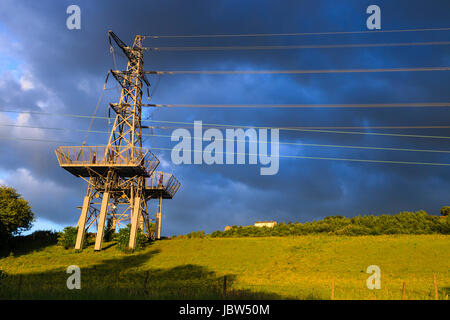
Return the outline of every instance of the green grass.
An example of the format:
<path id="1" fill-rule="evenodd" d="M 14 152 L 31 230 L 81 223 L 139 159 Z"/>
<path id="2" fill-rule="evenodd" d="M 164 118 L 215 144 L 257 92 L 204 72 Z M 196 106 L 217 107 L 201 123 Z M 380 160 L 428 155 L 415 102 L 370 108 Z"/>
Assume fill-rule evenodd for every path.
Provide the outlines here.
<path id="1" fill-rule="evenodd" d="M 440 300 L 448 298 L 450 290 L 450 235 L 345 236 L 317 236 L 294 237 L 175 239 L 154 242 L 142 251 L 131 254 L 124 254 L 112 243 L 103 244 L 107 248 L 100 252 L 93 252 L 92 245 L 80 253 L 57 246 L 49 246 L 30 252 L 18 252 L 13 256 L 0 257 L 0 268 L 7 276 L 0 279 L 0 299 L 134 299 L 138 298 L 165 299 L 330 299 L 332 282 L 334 278 L 336 299 L 401 299 L 403 282 L 406 281 L 406 299 L 434 299 L 433 274 L 436 275 Z M 378 265 L 381 269 L 381 290 L 368 290 L 365 280 L 370 276 L 365 272 L 368 265 Z M 81 269 L 81 290 L 67 290 L 66 285 L 68 265 L 78 265 Z M 227 276 L 227 290 L 224 294 L 223 285 L 224 276 Z"/>

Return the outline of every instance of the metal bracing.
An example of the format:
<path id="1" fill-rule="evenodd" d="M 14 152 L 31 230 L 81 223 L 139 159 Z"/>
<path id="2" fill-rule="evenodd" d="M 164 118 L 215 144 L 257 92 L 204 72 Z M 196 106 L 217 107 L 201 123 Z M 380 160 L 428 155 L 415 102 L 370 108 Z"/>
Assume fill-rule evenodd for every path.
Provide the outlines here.
<path id="1" fill-rule="evenodd" d="M 109 108 L 113 111 L 114 119 L 110 132 L 107 146 L 64 146 L 57 148 L 55 152 L 60 166 L 76 176 L 83 179 L 88 183 L 78 224 L 78 230 L 75 249 L 82 250 L 86 230 L 93 226 L 97 225 L 97 231 L 94 249 L 101 251 L 106 219 L 112 218 L 112 228 L 119 228 L 131 223 L 129 246 L 130 250 L 135 248 L 139 228 L 146 233 L 148 237 L 160 238 L 161 222 L 161 211 L 162 199 L 171 199 L 179 188 L 180 184 L 173 176 L 163 173 L 153 173 L 160 163 L 155 155 L 143 147 L 142 136 L 142 129 L 146 127 L 141 125 L 143 84 L 150 86 L 143 69 L 143 57 L 142 36 L 136 36 L 132 47 L 129 47 L 116 36 L 113 32 L 109 31 L 110 45 L 112 38 L 128 58 L 126 71 L 110 70 L 113 76 L 118 82 L 121 88 L 121 95 L 118 103 L 110 103 Z M 155 234 L 151 234 L 151 220 L 149 215 L 147 202 L 152 198 L 158 200 L 157 218 L 159 226 Z"/>

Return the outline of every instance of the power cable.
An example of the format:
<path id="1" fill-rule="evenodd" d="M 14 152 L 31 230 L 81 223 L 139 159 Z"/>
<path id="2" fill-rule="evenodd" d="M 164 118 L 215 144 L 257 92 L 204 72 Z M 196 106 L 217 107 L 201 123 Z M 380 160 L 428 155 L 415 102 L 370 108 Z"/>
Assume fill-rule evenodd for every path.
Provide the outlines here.
<path id="1" fill-rule="evenodd" d="M 322 35 L 333 35 L 356 34 L 366 34 L 389 33 L 416 32 L 444 31 L 449 31 L 450 28 L 418 28 L 414 29 L 405 29 L 383 30 L 375 30 L 367 31 L 369 30 L 359 31 L 342 31 L 320 32 L 310 32 L 288 33 L 261 33 L 239 34 L 209 34 L 187 35 L 143 35 L 144 39 L 149 38 L 153 39 L 166 38 L 218 38 L 241 37 L 264 37 L 287 36 L 299 36 Z"/>
<path id="2" fill-rule="evenodd" d="M 414 152 L 437 153 L 450 153 L 450 150 L 439 150 L 421 149 L 401 148 L 383 147 L 361 146 L 338 145 L 324 144 L 301 143 L 295 142 L 279 142 L 279 144 L 284 145 L 292 145 L 312 147 L 319 147 L 340 148 L 359 149 L 376 150 L 391 151 Z M 30 126 L 24 125 L 4 124 L 0 124 L 0 126 L 9 127 L 16 127 L 37 129 L 50 130 L 76 131 L 80 132 L 84 132 L 87 130 L 77 129 L 60 128 L 48 127 Z M 160 135 L 152 133 L 150 134 L 145 134 L 145 133 L 141 136 L 154 137 L 158 137 L 171 138 L 171 135 Z M 245 140 L 216 139 L 213 141 L 227 141 L 246 142 Z M 109 134 L 109 131 L 89 131 L 93 133 Z M 265 141 L 255 141 L 258 143 L 271 144 L 271 142 Z M 195 137 L 193 139 L 203 140 L 203 138 Z"/>
<path id="3" fill-rule="evenodd" d="M 170 70 L 148 71 L 143 73 L 152 74 L 158 74 L 181 75 L 204 74 L 220 75 L 241 74 L 321 74 L 344 73 L 371 73 L 394 72 L 420 72 L 443 71 L 450 71 L 450 67 L 424 67 L 420 68 L 398 68 L 358 69 L 342 69 L 320 70 Z"/>
<path id="4" fill-rule="evenodd" d="M 284 158 L 302 159 L 319 160 L 347 161 L 354 162 L 379 163 L 395 164 L 416 165 L 439 166 L 450 166 L 450 163 L 439 163 L 419 162 L 401 161 L 379 160 L 367 159 L 345 158 L 318 157 L 300 156 L 278 155 L 279 156 L 272 155 L 273 157 Z M 37 139 L 25 138 L 21 138 L 1 137 L 0 135 L 0 139 L 9 140 L 24 140 L 38 142 L 64 143 L 72 143 L 70 142 L 51 140 Z M 161 148 L 151 148 L 157 150 L 161 150 L 172 151 L 172 148 Z M 232 153 L 237 155 L 239 154 L 252 156 L 256 156 L 258 155 L 246 153 Z M 190 152 L 202 152 L 204 151 L 198 150 L 184 150 Z M 216 153 L 230 154 L 226 152 L 218 152 Z"/>
<path id="5" fill-rule="evenodd" d="M 362 132 L 326 130 L 307 129 L 282 127 L 257 126 L 239 125 L 219 124 L 203 123 L 201 125 L 219 127 L 243 128 L 266 129 L 276 129 L 288 131 L 314 132 L 324 133 L 343 134 L 371 135 L 403 137 L 414 138 L 423 138 L 446 139 L 450 139 L 450 136 L 434 136 L 422 135 L 400 134 L 389 133 L 367 132 Z M 169 121 L 165 120 L 148 120 L 150 121 L 160 123 L 185 124 L 193 125 L 193 122 Z"/>
<path id="6" fill-rule="evenodd" d="M 240 50 L 273 50 L 306 49 L 320 49 L 343 48 L 360 48 L 383 47 L 395 47 L 418 46 L 427 46 L 450 45 L 450 41 L 434 41 L 432 42 L 414 42 L 392 43 L 374 43 L 352 44 L 335 44 L 313 45 L 291 45 L 257 46 L 180 46 L 158 47 L 144 47 L 143 50 L 164 51 L 217 51 Z"/>
<path id="7" fill-rule="evenodd" d="M 110 72 L 108 72 L 105 80 L 104 85 L 99 98 L 96 105 L 93 115 L 91 118 L 89 126 L 84 139 L 82 143 L 83 147 L 85 145 L 90 131 L 94 121 L 97 112 L 103 96 L 103 94 L 106 89 L 107 82 L 110 74 Z"/>
<path id="8" fill-rule="evenodd" d="M 398 137 L 421 138 L 446 139 L 450 139 L 450 137 L 446 136 L 413 135 L 409 134 L 384 133 L 372 132 L 356 132 L 340 131 L 328 130 L 306 129 L 295 127 L 281 127 L 259 126 L 238 125 L 230 124 L 217 124 L 203 123 L 202 125 L 208 126 L 219 127 L 244 128 L 267 129 L 276 129 L 288 131 L 316 132 L 323 133 L 353 134 L 364 135 L 369 135 L 392 136 Z M 26 113 L 50 116 L 75 117 L 73 118 L 90 118 L 90 116 L 71 114 L 45 113 L 47 112 L 20 111 L 4 110 L 0 110 L 0 112 L 21 113 Z M 147 120 L 142 120 L 142 122 L 151 122 L 164 123 L 189 125 L 193 125 L 193 122 L 170 121 L 164 120 L 157 120 L 149 119 Z M 104 117 L 96 116 L 95 119 L 103 119 L 107 121 L 108 117 Z"/>
<path id="9" fill-rule="evenodd" d="M 157 107 L 178 108 L 412 108 L 425 108 L 446 107 L 450 107 L 450 102 L 428 102 L 424 103 L 385 103 L 363 104 L 155 104 L 151 106 Z"/>
<path id="10" fill-rule="evenodd" d="M 417 162 L 401 161 L 379 160 L 366 159 L 346 158 L 342 158 L 320 157 L 298 156 L 278 155 L 279 156 L 272 155 L 273 157 L 284 158 L 302 159 L 319 160 L 324 160 L 345 161 L 356 162 L 379 163 L 399 164 L 416 165 L 425 165 L 446 166 L 450 166 L 450 164 L 446 163 L 437 163 Z M 258 156 L 257 154 L 241 153 L 234 153 L 232 154 L 241 155 Z M 161 150 L 172 151 L 172 148 L 153 148 L 151 149 Z M 184 149 L 185 151 L 190 152 L 204 152 L 201 150 L 188 150 Z M 224 152 L 216 152 L 223 154 L 228 154 L 230 153 Z"/>

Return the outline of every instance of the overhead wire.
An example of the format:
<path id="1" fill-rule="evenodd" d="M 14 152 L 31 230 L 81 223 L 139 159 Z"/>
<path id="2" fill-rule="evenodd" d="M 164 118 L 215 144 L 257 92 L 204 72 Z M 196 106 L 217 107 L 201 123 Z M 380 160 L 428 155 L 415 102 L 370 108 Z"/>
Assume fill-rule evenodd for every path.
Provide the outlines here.
<path id="1" fill-rule="evenodd" d="M 308 129 L 303 129 L 295 127 L 282 127 L 260 126 L 238 125 L 222 124 L 202 123 L 202 125 L 218 127 L 246 128 L 263 129 L 276 129 L 288 131 L 314 132 L 326 133 L 347 134 L 368 135 L 393 136 L 397 137 L 420 138 L 445 139 L 450 139 L 450 136 L 440 136 L 418 135 L 406 134 L 390 133 L 368 132 L 341 131 L 332 130 Z M 150 120 L 153 122 L 160 123 L 183 124 L 195 124 L 192 122 L 171 121 L 163 120 Z"/>
<path id="2" fill-rule="evenodd" d="M 272 155 L 272 157 L 283 158 L 301 159 L 318 160 L 322 160 L 345 161 L 354 162 L 377 163 L 395 164 L 414 165 L 439 166 L 450 166 L 450 163 L 421 162 L 407 161 L 383 160 L 364 159 L 348 158 L 321 157 L 302 156 L 286 155 Z M 42 139 L 26 138 L 4 137 L 0 136 L 0 139 L 7 140 L 21 140 L 39 142 L 64 143 L 69 143 L 64 141 Z M 157 150 L 172 151 L 172 148 L 166 148 L 156 147 L 151 149 Z M 239 154 L 252 156 L 257 156 L 256 154 L 244 153 L 232 153 L 239 155 Z M 190 152 L 199 152 L 202 150 L 184 150 Z M 230 154 L 226 152 L 218 152 L 216 153 Z"/>
<path id="3" fill-rule="evenodd" d="M 382 160 L 365 159 L 347 158 L 321 157 L 303 156 L 285 155 L 271 155 L 272 157 L 285 158 L 301 159 L 320 160 L 348 161 L 353 162 L 379 163 L 399 164 L 414 165 L 450 166 L 450 163 L 417 162 L 409 161 L 404 161 Z M 241 153 L 232 153 L 237 155 L 242 154 L 240 155 L 258 156 L 257 154 Z M 163 148 L 157 147 L 159 148 L 151 148 L 158 150 L 173 151 L 171 148 Z M 185 151 L 190 152 L 204 152 L 201 150 L 197 150 L 187 149 L 189 150 L 184 149 Z M 224 152 L 216 152 L 223 154 L 228 154 L 230 153 Z"/>
<path id="4" fill-rule="evenodd" d="M 4 137 L 0 136 L 0 139 L 5 140 L 20 140 L 38 142 L 56 143 L 72 143 L 68 141 L 55 140 L 45 139 L 31 138 L 27 138 L 9 137 Z"/>
<path id="5" fill-rule="evenodd" d="M 338 145 L 326 144 L 301 143 L 298 142 L 277 142 L 278 144 L 283 145 L 303 146 L 312 147 L 317 147 L 340 148 L 356 149 L 377 150 L 390 151 L 413 152 L 436 153 L 450 153 L 450 150 L 439 150 L 421 149 L 399 148 L 383 147 L 361 146 Z M 228 142 L 226 141 L 247 142 L 245 140 L 224 139 L 218 138 L 213 141 L 223 141 Z M 159 135 L 153 134 L 153 136 L 158 137 L 162 137 L 171 138 L 171 135 Z M 252 141 L 254 142 L 266 144 L 272 144 L 271 142 L 265 141 Z M 195 139 L 205 141 L 202 137 L 192 137 Z"/>
<path id="6" fill-rule="evenodd" d="M 416 129 L 450 129 L 450 126 L 439 125 L 433 126 L 375 126 L 369 125 L 367 126 L 286 126 L 281 128 L 292 129 L 350 129 L 398 129 L 413 130 Z M 178 125 L 172 126 L 159 126 L 154 128 L 166 130 L 177 128 L 186 128 L 186 129 L 195 127 L 192 125 L 184 125 L 186 126 Z M 202 124 L 203 127 L 216 128 L 216 126 L 212 125 L 208 125 Z M 272 128 L 278 128 L 277 126 Z M 238 126 L 235 127 L 238 128 Z M 142 120 L 145 121 L 147 120 Z"/>
<path id="7" fill-rule="evenodd" d="M 450 45 L 450 41 L 431 41 L 429 42 L 413 42 L 391 43 L 370 43 L 348 44 L 332 44 L 310 45 L 278 45 L 256 46 L 176 46 L 154 47 L 144 47 L 143 50 L 164 51 L 217 51 L 240 50 L 277 50 L 300 49 L 320 49 L 343 48 L 360 48 L 383 47 L 395 47 L 418 46 L 427 46 Z"/>
<path id="8" fill-rule="evenodd" d="M 264 37 L 287 36 L 299 36 L 322 35 L 334 35 L 357 34 L 366 34 L 389 33 L 416 32 L 446 31 L 450 31 L 450 28 L 445 27 L 443 28 L 426 28 L 404 29 L 379 30 L 347 31 L 309 32 L 285 33 L 260 33 L 238 34 L 208 34 L 186 35 L 144 35 L 143 37 L 144 39 L 149 38 L 153 39 L 166 38 L 218 38 L 241 37 Z"/>
<path id="9" fill-rule="evenodd" d="M 197 50 L 267 50 L 313 48 L 338 48 L 371 47 L 414 46 L 443 45 L 450 45 L 448 41 L 428 42 L 378 43 L 313 45 L 257 46 L 213 46 L 149 47 L 144 49 L 151 50 L 179 51 L 184 50 L 192 51 Z M 437 71 L 449 71 L 450 67 L 428 67 L 430 68 L 358 69 L 326 70 L 189 70 L 157 71 L 163 74 L 255 74 L 294 74 L 380 72 Z M 206 105 L 184 104 L 159 104 L 154 106 L 175 107 L 213 107 L 217 108 L 230 107 L 235 108 L 239 107 L 264 108 L 270 107 L 287 108 L 354 108 L 361 107 L 366 108 L 427 107 L 449 107 L 450 103 L 442 103 L 366 104 L 352 105 L 348 104 L 308 105 L 286 105 Z M 144 38 L 165 38 L 246 37 L 281 36 L 322 35 L 395 32 L 440 31 L 448 31 L 450 28 L 431 28 L 429 29 L 413 29 L 369 31 L 292 33 L 267 34 L 213 35 L 200 35 L 144 36 Z M 363 159 L 280 155 L 277 157 L 299 159 L 326 160 L 396 164 L 418 165 L 450 166 L 448 163 L 438 163 Z M 378 133 L 368 132 L 349 132 L 329 130 L 306 129 L 301 127 L 287 128 L 244 126 L 231 125 L 234 127 L 247 128 L 259 128 L 329 133 L 366 134 L 411 137 L 450 139 L 449 137 Z M 109 74 L 108 72 L 103 89 L 92 116 L 88 116 L 68 114 L 54 114 L 43 112 L 26 112 L 35 114 L 66 116 L 91 119 L 88 130 L 60 128 L 33 127 L 43 129 L 87 131 L 82 145 L 85 145 L 89 132 L 104 133 L 109 132 L 91 131 L 94 119 L 109 119 L 105 117 L 96 116 L 103 93 L 106 89 L 106 84 Z M 450 150 L 427 150 L 399 148 L 372 147 L 299 143 L 291 142 L 279 142 L 283 144 L 319 147 L 349 148 L 394 151 L 435 152 L 450 153 Z M 4 140 L 19 140 L 39 142 L 68 143 L 64 141 L 32 138 L 0 137 Z M 154 122 L 187 124 L 187 122 L 148 120 Z M 448 128 L 448 126 L 418 126 L 414 128 Z M 216 127 L 229 127 L 230 125 L 220 124 L 204 124 Z M 115 53 L 114 49 L 110 43 L 113 56 L 113 63 L 116 70 Z M 152 134 L 148 136 L 165 137 L 172 137 L 169 135 L 158 135 Z M 159 150 L 173 150 L 169 148 L 151 148 Z M 0 110 L 0 112 L 18 112 L 9 110 Z M 0 126 L 19 126 L 21 125 L 6 125 L 0 124 Z M 386 126 L 382 128 L 401 128 Z M 197 152 L 200 150 L 185 150 Z M 32 126 L 21 126 L 32 128 Z M 250 153 L 243 153 L 250 156 Z M 217 139 L 223 141 L 227 139 Z M 22 113 L 27 111 L 18 111 Z"/>
<path id="10" fill-rule="evenodd" d="M 388 68 L 366 69 L 350 69 L 310 70 L 168 70 L 148 71 L 144 73 L 151 74 L 153 73 L 158 74 L 181 75 L 202 74 L 220 75 L 243 74 L 322 74 L 345 73 L 371 73 L 394 72 L 420 72 L 443 71 L 450 71 L 450 67 L 420 67 L 418 68 Z"/>
<path id="11" fill-rule="evenodd" d="M 268 129 L 276 129 L 288 131 L 316 132 L 323 133 L 351 134 L 364 135 L 369 135 L 392 136 L 398 137 L 419 138 L 444 139 L 450 139 L 450 136 L 441 136 L 419 135 L 406 134 L 390 133 L 368 132 L 340 131 L 330 130 L 310 129 L 306 129 L 295 127 L 285 127 L 263 126 L 236 125 L 234 124 L 217 124 L 205 123 L 202 125 L 209 126 L 220 127 L 243 128 Z M 90 116 L 83 115 L 69 114 L 49 113 L 45 112 L 27 111 L 0 110 L 0 112 L 21 113 L 26 113 L 42 115 L 81 118 L 90 118 Z M 149 119 L 147 120 L 142 120 L 142 122 L 148 122 L 165 123 L 174 124 L 193 125 L 193 122 L 170 121 L 164 120 L 157 120 Z M 96 119 L 103 119 L 107 121 L 108 117 L 95 116 Z"/>
<path id="12" fill-rule="evenodd" d="M 383 103 L 361 104 L 155 104 L 151 106 L 157 107 L 178 108 L 423 108 L 450 107 L 450 102 L 427 102 L 423 103 Z"/>
<path id="13" fill-rule="evenodd" d="M 362 146 L 337 145 L 329 144 L 315 144 L 311 143 L 289 142 L 278 142 L 279 144 L 284 145 L 315 147 L 343 148 L 354 149 L 378 150 L 389 151 L 413 152 L 436 153 L 450 153 L 450 150 L 440 150 L 420 149 L 402 148 L 384 147 Z M 75 131 L 80 132 L 84 132 L 87 130 L 79 129 L 60 128 L 50 127 L 46 127 L 25 125 L 7 124 L 1 124 L 0 122 L 0 127 L 14 127 L 27 128 L 49 130 Z M 151 133 L 152 134 L 147 134 L 143 133 L 142 136 L 151 137 L 158 137 L 171 138 L 171 135 L 163 135 Z M 213 141 L 225 141 L 247 142 L 244 140 L 238 140 L 222 139 L 218 138 Z M 109 134 L 109 131 L 89 131 L 93 133 Z M 271 144 L 271 142 L 265 141 L 258 141 L 258 143 Z M 195 137 L 193 139 L 199 139 L 203 141 L 203 138 Z"/>
<path id="14" fill-rule="evenodd" d="M 89 126 L 83 141 L 82 143 L 83 147 L 85 145 L 90 131 L 97 113 L 99 107 L 105 90 L 106 90 L 106 87 L 110 73 L 111 72 L 108 72 L 99 98 L 97 102 L 96 106 L 94 110 L 93 116 L 91 118 Z"/>

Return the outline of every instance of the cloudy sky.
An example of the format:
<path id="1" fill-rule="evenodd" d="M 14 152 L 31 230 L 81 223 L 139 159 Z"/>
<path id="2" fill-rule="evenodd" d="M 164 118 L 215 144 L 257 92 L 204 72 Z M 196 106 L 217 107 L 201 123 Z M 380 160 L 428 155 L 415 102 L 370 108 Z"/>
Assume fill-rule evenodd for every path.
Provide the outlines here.
<path id="1" fill-rule="evenodd" d="M 286 33 L 304 33 L 366 30 L 366 8 L 373 4 L 380 6 L 382 30 L 437 28 L 450 28 L 450 2 L 446 0 L 373 0 L 318 1 L 314 0 L 202 1 L 63 1 L 1 0 L 0 8 L 0 182 L 15 187 L 31 204 L 37 218 L 34 229 L 56 229 L 76 223 L 86 184 L 59 167 L 53 150 L 59 145 L 81 145 L 90 119 L 56 115 L 92 115 L 101 93 L 107 72 L 114 66 L 107 39 L 107 30 L 113 30 L 126 44 L 131 44 L 136 34 L 167 35 Z M 165 137 L 147 137 L 144 142 L 161 160 L 160 169 L 174 173 L 183 185 L 175 198 L 163 203 L 163 234 L 168 235 L 201 229 L 210 232 L 228 225 L 248 225 L 257 220 L 308 221 L 338 214 L 350 217 L 360 214 L 392 214 L 405 210 L 424 210 L 434 214 L 450 202 L 450 166 L 442 166 L 289 158 L 282 156 L 376 160 L 450 164 L 449 152 L 427 152 L 423 150 L 450 150 L 450 129 L 442 128 L 372 128 L 391 126 L 450 126 L 450 110 L 445 108 L 312 108 L 308 109 L 202 108 L 163 108 L 146 111 L 145 118 L 162 121 L 191 122 L 198 119 L 206 123 L 242 126 L 300 127 L 361 127 L 343 130 L 360 134 L 280 130 L 280 162 L 278 175 L 260 176 L 258 165 L 173 165 L 169 152 L 157 148 L 171 148 L 176 144 Z M 282 75 L 278 74 L 208 75 L 174 75 L 150 76 L 152 102 L 164 104 L 356 104 L 383 103 L 433 103 L 450 101 L 450 73 L 446 71 L 416 72 Z M 145 56 L 145 70 L 291 70 L 450 67 L 450 47 L 446 45 L 363 47 L 318 49 L 207 51 L 148 51 Z M 251 46 L 436 42 L 450 41 L 450 30 L 405 32 L 259 37 L 146 39 L 144 45 L 151 47 L 178 46 Z M 98 116 L 106 116 L 108 102 L 118 102 L 119 92 L 111 78 L 101 100 Z M 81 30 L 68 30 L 66 9 L 71 3 L 81 7 Z M 90 145 L 107 144 L 107 134 L 90 132 L 87 140 Z M 330 147 L 329 145 L 414 149 L 423 151 L 400 151 Z M 92 128 L 98 131 L 107 131 L 107 121 L 97 118 Z M 126 59 L 118 51 L 115 59 L 119 69 L 125 68 Z M 156 128 L 154 133 L 169 136 L 174 128 Z M 300 144 L 321 144 L 329 147 L 305 146 Z M 22 111 L 52 113 L 42 115 Z"/>

